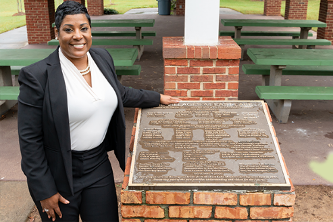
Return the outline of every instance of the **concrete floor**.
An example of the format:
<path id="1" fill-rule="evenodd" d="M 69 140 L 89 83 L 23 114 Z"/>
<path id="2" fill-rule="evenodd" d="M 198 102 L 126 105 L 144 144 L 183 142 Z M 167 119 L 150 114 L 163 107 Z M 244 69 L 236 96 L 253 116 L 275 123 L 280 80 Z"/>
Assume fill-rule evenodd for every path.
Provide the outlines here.
<path id="1" fill-rule="evenodd" d="M 329 153 L 333 151 L 333 101 L 294 101 L 292 106 L 288 124 L 278 124 L 273 115 L 273 122 L 280 144 L 292 181 L 296 185 L 333 185 L 311 171 L 309 161 L 325 161 Z M 20 168 L 20 162 L 21 158 L 19 148 L 17 132 L 17 108 L 15 107 L 0 119 L 0 213 L 0 221 L 25 221 L 17 215 L 27 216 L 33 206 L 26 187 L 26 179 Z M 144 13 L 136 14 L 130 13 L 123 15 L 92 16 L 93 19 L 155 19 L 155 26 L 151 28 L 143 28 L 143 30 L 156 30 L 157 36 L 152 38 L 154 42 L 152 46 L 146 46 L 141 60 L 135 63 L 142 66 L 141 76 L 123 76 L 123 85 L 151 90 L 163 93 L 163 74 L 162 37 L 169 36 L 184 36 L 184 16 L 162 16 L 150 13 Z M 27 45 L 25 27 L 23 27 L 0 35 L 0 48 L 54 48 L 54 46 L 40 45 Z M 257 100 L 258 98 L 254 91 L 255 87 L 261 84 L 261 76 L 245 76 L 240 67 L 239 100 Z M 333 86 L 332 77 L 295 76 L 284 76 L 283 85 L 318 86 Z M 246 15 L 230 12 L 230 10 L 222 10 L 219 18 L 278 19 L 284 19 L 278 16 Z M 126 109 L 127 144 L 129 144 L 134 113 L 134 109 Z M 115 160 L 114 155 L 110 154 L 110 159 L 113 165 L 116 182 L 121 182 L 123 174 Z M 244 30 L 276 30 L 277 28 L 244 27 Z M 219 30 L 232 30 L 234 27 L 225 27 L 221 25 Z M 247 56 L 240 64 L 251 63 Z M 279 30 L 300 30 L 297 28 L 279 28 Z M 132 30 L 127 28 L 117 28 L 117 30 Z M 329 46 L 319 48 L 333 48 Z"/>

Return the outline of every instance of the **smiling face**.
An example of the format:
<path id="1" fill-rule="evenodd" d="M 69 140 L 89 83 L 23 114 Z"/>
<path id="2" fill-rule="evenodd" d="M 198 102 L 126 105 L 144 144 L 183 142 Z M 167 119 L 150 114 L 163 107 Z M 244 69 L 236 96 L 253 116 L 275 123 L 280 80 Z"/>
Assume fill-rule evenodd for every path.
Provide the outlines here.
<path id="1" fill-rule="evenodd" d="M 60 26 L 59 30 L 56 30 L 56 36 L 58 37 L 60 46 L 63 54 L 71 61 L 74 63 L 87 58 L 87 53 L 90 48 L 92 44 L 91 29 L 87 18 L 85 14 L 75 14 L 73 15 L 66 15 L 63 20 Z"/>

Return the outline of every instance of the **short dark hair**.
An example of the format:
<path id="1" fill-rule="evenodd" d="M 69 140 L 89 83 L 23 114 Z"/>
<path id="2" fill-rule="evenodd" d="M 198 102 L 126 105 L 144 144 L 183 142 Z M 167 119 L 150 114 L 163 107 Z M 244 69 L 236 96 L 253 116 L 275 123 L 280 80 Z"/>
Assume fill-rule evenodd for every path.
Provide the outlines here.
<path id="1" fill-rule="evenodd" d="M 63 20 L 66 15 L 85 14 L 89 22 L 90 28 L 91 26 L 91 20 L 87 10 L 86 7 L 79 3 L 75 1 L 64 1 L 63 3 L 59 5 L 55 13 L 55 25 L 58 31 L 60 28 L 60 26 Z"/>

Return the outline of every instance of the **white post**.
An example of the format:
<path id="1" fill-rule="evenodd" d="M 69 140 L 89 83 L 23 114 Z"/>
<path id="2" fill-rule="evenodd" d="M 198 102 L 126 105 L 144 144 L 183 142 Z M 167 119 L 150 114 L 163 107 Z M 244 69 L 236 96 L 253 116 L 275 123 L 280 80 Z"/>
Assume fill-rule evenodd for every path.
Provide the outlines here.
<path id="1" fill-rule="evenodd" d="M 220 0 L 185 0 L 185 18 L 184 45 L 218 45 L 219 27 L 219 10 Z"/>

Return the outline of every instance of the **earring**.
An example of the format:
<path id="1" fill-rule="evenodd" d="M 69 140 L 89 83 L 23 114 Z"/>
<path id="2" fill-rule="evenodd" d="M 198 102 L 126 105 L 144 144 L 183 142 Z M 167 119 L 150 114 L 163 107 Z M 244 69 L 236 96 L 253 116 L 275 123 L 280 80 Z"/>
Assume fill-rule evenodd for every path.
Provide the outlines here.
<path id="1" fill-rule="evenodd" d="M 55 37 L 56 40 L 58 40 L 58 37 Z"/>

